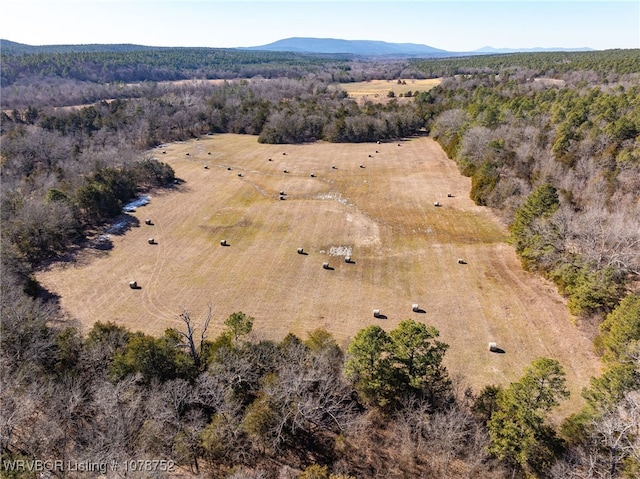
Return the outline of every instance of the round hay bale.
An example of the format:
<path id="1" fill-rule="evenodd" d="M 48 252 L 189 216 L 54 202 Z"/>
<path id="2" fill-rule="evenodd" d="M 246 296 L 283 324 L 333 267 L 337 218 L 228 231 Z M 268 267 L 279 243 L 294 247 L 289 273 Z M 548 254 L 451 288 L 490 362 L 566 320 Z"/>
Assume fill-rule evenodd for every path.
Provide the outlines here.
<path id="1" fill-rule="evenodd" d="M 162 154 L 166 154 L 166 151 L 162 151 Z"/>
<path id="2" fill-rule="evenodd" d="M 362 164 L 360 164 L 359 166 L 360 168 L 364 168 L 366 167 Z"/>
<path id="3" fill-rule="evenodd" d="M 324 262 L 322 266 L 324 270 L 325 269 L 329 269 L 329 264 L 328 262 Z"/>
<path id="4" fill-rule="evenodd" d="M 463 259 L 459 258 L 457 261 L 458 264 L 466 264 L 466 261 Z"/>
<path id="5" fill-rule="evenodd" d="M 380 316 L 380 310 L 378 309 L 373 309 L 373 316 L 377 318 L 378 317 Z"/>
<path id="6" fill-rule="evenodd" d="M 283 152 L 282 155 L 286 155 L 286 152 Z"/>
<path id="7" fill-rule="evenodd" d="M 223 246 L 228 246 L 227 240 L 225 239 L 224 239 L 220 241 L 220 244 Z"/>
<path id="8" fill-rule="evenodd" d="M 332 165 L 332 169 L 337 169 L 336 165 Z"/>
<path id="9" fill-rule="evenodd" d="M 303 254 L 304 252 L 303 248 L 299 248 L 301 247 L 297 248 L 297 253 L 299 254 Z"/>
<path id="10" fill-rule="evenodd" d="M 351 263 L 351 257 L 349 256 L 345 256 L 345 262 L 347 263 Z"/>
<path id="11" fill-rule="evenodd" d="M 496 352 L 498 348 L 497 347 L 497 343 L 493 342 L 489 342 L 488 344 L 489 348 L 489 351 L 494 352 Z"/>
<path id="12" fill-rule="evenodd" d="M 272 158 L 267 158 L 269 159 L 267 160 L 271 162 L 272 160 Z"/>
<path id="13" fill-rule="evenodd" d="M 281 195 L 279 197 L 280 200 L 285 200 L 285 196 Z"/>
<path id="14" fill-rule="evenodd" d="M 155 239 L 153 238 L 149 238 L 148 241 L 149 244 L 155 244 Z"/>
<path id="15" fill-rule="evenodd" d="M 145 224 L 147 225 L 151 225 L 153 224 L 151 220 L 149 219 L 145 219 Z"/>
<path id="16" fill-rule="evenodd" d="M 208 152 L 208 155 L 211 155 L 211 152 Z"/>
<path id="17" fill-rule="evenodd" d="M 283 173 L 288 173 L 289 172 L 286 168 L 285 170 L 284 168 Z"/>
<path id="18" fill-rule="evenodd" d="M 434 206 L 436 207 L 440 207 L 441 205 L 437 200 L 435 203 L 434 201 Z"/>
<path id="19" fill-rule="evenodd" d="M 447 196 L 448 198 L 452 198 L 454 196 L 450 193 L 448 193 Z"/>
<path id="20" fill-rule="evenodd" d="M 367 156 L 370 158 L 372 158 L 372 155 L 370 154 Z"/>
<path id="21" fill-rule="evenodd" d="M 188 152 L 187 151 L 186 156 L 190 156 L 190 153 Z"/>
<path id="22" fill-rule="evenodd" d="M 238 177 L 242 177 L 243 176 L 242 173 L 238 173 Z"/>
<path id="23" fill-rule="evenodd" d="M 132 289 L 137 289 L 138 287 L 137 282 L 135 281 L 130 281 L 129 283 L 129 287 Z"/>
<path id="24" fill-rule="evenodd" d="M 412 311 L 414 312 L 418 312 L 419 310 L 420 309 L 418 304 L 412 304 Z"/>
<path id="25" fill-rule="evenodd" d="M 233 169 L 231 167 L 227 167 L 227 170 L 230 171 Z"/>
<path id="26" fill-rule="evenodd" d="M 310 177 L 315 177 L 315 175 L 316 174 L 312 173 L 311 172 Z"/>
<path id="27" fill-rule="evenodd" d="M 375 142 L 378 144 L 380 144 L 380 141 Z"/>
<path id="28" fill-rule="evenodd" d="M 285 194 L 285 192 L 284 191 L 280 191 L 279 194 L 284 196 Z"/>
<path id="29" fill-rule="evenodd" d="M 209 169 L 209 167 L 210 166 L 206 165 L 205 164 L 204 169 Z"/>

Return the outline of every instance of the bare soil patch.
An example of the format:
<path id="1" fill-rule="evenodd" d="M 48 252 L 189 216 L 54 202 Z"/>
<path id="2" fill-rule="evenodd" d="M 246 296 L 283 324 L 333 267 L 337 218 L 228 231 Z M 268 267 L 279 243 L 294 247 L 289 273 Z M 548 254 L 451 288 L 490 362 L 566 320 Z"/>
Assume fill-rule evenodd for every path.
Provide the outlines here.
<path id="1" fill-rule="evenodd" d="M 96 321 L 111 321 L 159 336 L 167 327 L 180 327 L 179 314 L 184 306 L 196 319 L 204 315 L 210 303 L 214 314 L 212 335 L 222 331 L 224 319 L 237 310 L 255 317 L 254 333 L 257 337 L 279 339 L 291 331 L 302 337 L 316 328 L 327 328 L 345 347 L 357 331 L 373 323 L 390 330 L 407 317 L 435 326 L 450 348 L 445 358 L 450 371 L 477 389 L 488 384 L 507 384 L 521 376 L 524 368 L 541 355 L 558 359 L 566 369 L 573 396 L 572 408 L 579 402 L 579 391 L 600 369 L 589 339 L 577 328 L 552 284 L 523 270 L 512 248 L 506 244 L 506 233 L 488 209 L 476 206 L 468 197 L 470 183 L 431 138 L 418 138 L 398 143 L 360 144 L 260 145 L 253 136 L 221 135 L 160 147 L 152 154 L 171 165 L 183 182 L 173 189 L 151 193 L 149 203 L 129 213 L 139 220 L 124 234 L 111 237 L 113 247 L 107 251 L 88 250 L 76 263 L 57 264 L 38 274 L 38 281 L 61 297 L 62 306 L 88 329 Z M 506 352 L 499 355 L 488 351 L 490 341 Z M 378 309 L 387 319 L 374 319 L 372 309 Z M 129 281 L 137 281 L 140 290 L 129 289 Z M 416 302 L 424 312 L 411 311 Z M 353 260 L 344 262 L 347 251 Z M 321 268 L 326 261 L 332 269 Z M 147 243 L 152 236 L 157 244 Z M 224 238 L 229 246 L 219 245 Z"/>

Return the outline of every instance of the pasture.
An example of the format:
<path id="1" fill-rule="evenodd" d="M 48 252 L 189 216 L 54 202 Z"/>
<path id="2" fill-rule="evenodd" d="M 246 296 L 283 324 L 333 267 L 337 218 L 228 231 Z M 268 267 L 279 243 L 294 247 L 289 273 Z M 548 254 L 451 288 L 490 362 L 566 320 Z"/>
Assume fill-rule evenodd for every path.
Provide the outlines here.
<path id="1" fill-rule="evenodd" d="M 425 137 L 400 142 L 357 144 L 262 145 L 252 136 L 228 134 L 168 145 L 152 150 L 151 155 L 172 165 L 182 182 L 170 189 L 151 192 L 149 203 L 128 214 L 134 225 L 124 233 L 111 235 L 112 250 L 86 249 L 75 261 L 55 264 L 36 276 L 44 286 L 60 296 L 61 306 L 87 329 L 96 321 L 111 321 L 158 336 L 168 327 L 182 327 L 179 316 L 184 307 L 200 323 L 210 303 L 213 314 L 210 337 L 222 332 L 224 319 L 237 310 L 255 317 L 253 337 L 279 339 L 291 332 L 303 337 L 316 328 L 327 328 L 344 347 L 358 330 L 374 323 L 391 330 L 403 319 L 412 318 L 435 326 L 449 347 L 445 361 L 451 373 L 477 389 L 488 384 L 507 384 L 521 375 L 524 368 L 540 355 L 558 359 L 566 370 L 575 408 L 580 390 L 600 369 L 589 339 L 573 324 L 564 302 L 552 284 L 523 270 L 512 248 L 506 242 L 506 232 L 488 209 L 476 206 L 469 198 L 470 179 L 462 176 L 435 141 Z M 504 353 L 490 353 L 487 343 L 495 342 Z M 136 281 L 140 289 L 129 289 L 129 281 Z M 372 315 L 373 308 L 381 310 L 378 319 Z"/>
<path id="2" fill-rule="evenodd" d="M 427 91 L 440 84 L 441 79 L 403 79 L 399 85 L 398 80 L 373 80 L 360 82 L 344 83 L 340 83 L 340 89 L 346 91 L 350 96 L 360 101 L 371 101 L 375 103 L 389 101 L 388 95 L 389 91 L 393 91 L 397 99 L 401 100 L 400 95 L 404 95 L 409 91 L 413 93 Z"/>

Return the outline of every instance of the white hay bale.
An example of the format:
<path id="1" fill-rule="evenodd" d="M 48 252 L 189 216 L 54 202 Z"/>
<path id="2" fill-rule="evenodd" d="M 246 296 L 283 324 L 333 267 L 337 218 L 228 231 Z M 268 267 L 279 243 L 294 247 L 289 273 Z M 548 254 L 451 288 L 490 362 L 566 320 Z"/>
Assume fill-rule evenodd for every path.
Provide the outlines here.
<path id="1" fill-rule="evenodd" d="M 285 169 L 284 168 L 283 173 L 288 173 L 288 171 L 289 170 Z"/>
<path id="2" fill-rule="evenodd" d="M 452 198 L 454 196 L 450 193 L 448 193 L 447 196 L 448 198 Z"/>
<path id="3" fill-rule="evenodd" d="M 437 200 L 435 203 L 434 201 L 434 206 L 436 207 L 440 207 L 441 205 Z"/>
<path id="4" fill-rule="evenodd" d="M 280 191 L 279 194 L 284 196 L 285 194 L 285 192 L 284 191 Z"/>
<path id="5" fill-rule="evenodd" d="M 148 225 L 152 225 L 152 221 L 149 219 L 145 219 L 145 224 Z"/>
<path id="6" fill-rule="evenodd" d="M 310 177 L 315 177 L 315 175 L 316 174 L 312 173 L 311 172 Z"/>
<path id="7" fill-rule="evenodd" d="M 297 248 L 297 252 L 298 254 L 302 254 L 304 253 L 303 248 Z"/>
<path id="8" fill-rule="evenodd" d="M 364 168 L 366 167 L 362 164 L 360 164 L 360 168 Z"/>
<path id="9" fill-rule="evenodd" d="M 380 310 L 378 309 L 373 309 L 373 316 L 377 318 L 378 317 L 380 316 Z"/>
<path id="10" fill-rule="evenodd" d="M 328 262 L 324 262 L 322 266 L 324 270 L 325 269 L 329 269 L 329 264 Z"/>
<path id="11" fill-rule="evenodd" d="M 496 352 L 498 348 L 497 349 L 497 344 L 494 342 L 489 342 L 488 347 L 489 345 L 489 351 L 494 352 Z"/>
<path id="12" fill-rule="evenodd" d="M 414 312 L 418 312 L 419 310 L 420 309 L 418 304 L 412 304 L 412 311 Z"/>
<path id="13" fill-rule="evenodd" d="M 132 289 L 137 289 L 138 286 L 136 281 L 132 281 L 130 282 L 129 283 L 129 287 Z"/>
<path id="14" fill-rule="evenodd" d="M 155 244 L 155 239 L 153 238 L 149 238 L 148 241 L 149 244 Z"/>
<path id="15" fill-rule="evenodd" d="M 206 165 L 205 164 L 204 169 L 209 169 L 209 167 L 210 166 Z"/>
<path id="16" fill-rule="evenodd" d="M 226 239 L 224 239 L 220 241 L 220 244 L 223 246 L 227 246 L 228 244 Z"/>
<path id="17" fill-rule="evenodd" d="M 337 169 L 336 165 L 332 165 L 332 169 Z"/>
<path id="18" fill-rule="evenodd" d="M 238 173 L 238 177 L 242 177 L 243 176 L 242 173 Z"/>
<path id="19" fill-rule="evenodd" d="M 351 257 L 349 256 L 345 256 L 345 262 L 347 263 L 351 263 Z"/>
<path id="20" fill-rule="evenodd" d="M 466 264 L 466 261 L 464 259 L 460 258 L 457 260 L 458 264 Z"/>

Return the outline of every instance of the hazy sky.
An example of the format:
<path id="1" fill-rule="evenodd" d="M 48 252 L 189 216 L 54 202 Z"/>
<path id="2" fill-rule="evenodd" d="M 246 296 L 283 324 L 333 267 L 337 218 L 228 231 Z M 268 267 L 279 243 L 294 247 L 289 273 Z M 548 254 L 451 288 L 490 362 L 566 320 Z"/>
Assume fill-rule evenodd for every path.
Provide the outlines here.
<path id="1" fill-rule="evenodd" d="M 417 43 L 452 51 L 470 51 L 486 46 L 509 48 L 555 47 L 571 48 L 588 47 L 601 50 L 615 48 L 640 48 L 640 0 L 603 1 L 507 0 L 414 0 L 410 1 L 366 0 L 337 1 L 303 0 L 274 1 L 259 0 L 0 0 L 0 38 L 33 45 L 105 43 L 131 43 L 154 46 L 189 46 L 222 47 L 257 46 L 290 37 L 313 37 L 355 40 L 377 40 L 396 43 Z"/>

